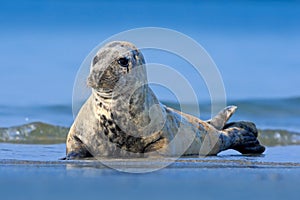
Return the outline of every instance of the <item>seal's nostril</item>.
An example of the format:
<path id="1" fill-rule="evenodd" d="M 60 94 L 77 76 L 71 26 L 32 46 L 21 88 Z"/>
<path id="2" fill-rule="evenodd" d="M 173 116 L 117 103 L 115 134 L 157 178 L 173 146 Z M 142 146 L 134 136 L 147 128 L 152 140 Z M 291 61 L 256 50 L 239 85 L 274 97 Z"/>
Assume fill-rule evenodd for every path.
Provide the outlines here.
<path id="1" fill-rule="evenodd" d="M 91 87 L 92 87 L 93 83 L 93 79 L 90 75 L 87 79 L 87 85 Z"/>

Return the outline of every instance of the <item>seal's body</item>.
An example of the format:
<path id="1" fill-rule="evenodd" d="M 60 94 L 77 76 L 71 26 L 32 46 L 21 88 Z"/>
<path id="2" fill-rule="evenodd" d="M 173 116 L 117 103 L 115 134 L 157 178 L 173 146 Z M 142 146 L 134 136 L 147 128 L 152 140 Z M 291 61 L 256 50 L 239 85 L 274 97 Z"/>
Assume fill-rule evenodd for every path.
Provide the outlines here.
<path id="1" fill-rule="evenodd" d="M 237 122 L 226 124 L 227 121 L 236 110 L 236 106 L 230 106 L 221 111 L 216 117 L 208 121 L 203 121 L 195 117 L 165 106 L 160 103 L 148 85 L 145 67 L 145 62 L 142 54 L 132 43 L 116 41 L 109 43 L 99 50 L 93 60 L 88 80 L 88 84 L 92 89 L 92 94 L 82 107 L 70 130 L 67 140 L 67 159 L 72 159 L 90 157 L 118 157 L 149 156 L 157 154 L 165 156 L 198 155 L 215 155 L 223 150 L 234 149 L 245 154 L 260 154 L 266 149 L 258 143 L 257 136 L 257 130 L 254 124 L 250 122 Z"/>

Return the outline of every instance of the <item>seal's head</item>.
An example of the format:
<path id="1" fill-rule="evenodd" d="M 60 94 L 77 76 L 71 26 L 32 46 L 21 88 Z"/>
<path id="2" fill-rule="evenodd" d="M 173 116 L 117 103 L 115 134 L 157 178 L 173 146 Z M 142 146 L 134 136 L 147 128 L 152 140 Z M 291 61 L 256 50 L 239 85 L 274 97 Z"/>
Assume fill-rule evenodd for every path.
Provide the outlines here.
<path id="1" fill-rule="evenodd" d="M 142 74 L 146 73 L 143 66 L 145 62 L 142 53 L 132 44 L 128 42 L 122 41 L 114 41 L 107 44 L 99 50 L 92 61 L 91 66 L 90 73 L 88 79 L 88 86 L 95 90 L 99 92 L 108 94 L 113 92 L 117 84 L 120 85 L 120 79 L 125 76 L 134 72 L 131 71 L 137 71 L 134 69 L 141 68 Z"/>

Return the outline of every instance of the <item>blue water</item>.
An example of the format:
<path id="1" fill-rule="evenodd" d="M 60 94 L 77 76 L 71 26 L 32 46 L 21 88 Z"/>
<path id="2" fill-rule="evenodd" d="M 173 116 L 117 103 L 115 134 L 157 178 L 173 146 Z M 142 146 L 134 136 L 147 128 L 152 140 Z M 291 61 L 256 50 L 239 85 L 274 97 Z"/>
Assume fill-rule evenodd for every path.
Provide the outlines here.
<path id="1" fill-rule="evenodd" d="M 272 169 L 256 168 L 227 168 L 217 169 L 203 168 L 165 169 L 154 173 L 137 175 L 123 173 L 119 173 L 110 169 L 100 169 L 81 166 L 83 167 L 74 168 L 63 165 L 46 165 L 34 164 L 32 165 L 7 165 L 1 166 L 0 171 L 1 178 L 0 183 L 2 197 L 6 199 L 32 199 L 43 199 L 47 200 L 58 199 L 101 199 L 170 199 L 174 200 L 181 199 L 253 199 L 297 199 L 299 195 L 298 191 L 299 187 L 299 168 L 283 170 L 276 168 Z"/>
<path id="2" fill-rule="evenodd" d="M 71 102 L 73 82 L 77 71 L 82 61 L 95 46 L 112 35 L 133 28 L 149 26 L 155 26 L 175 29 L 193 38 L 206 49 L 218 66 L 223 78 L 228 100 L 237 99 L 278 98 L 300 96 L 299 84 L 300 60 L 300 1 L 294 1 L 174 1 L 170 2 L 165 0 L 141 1 L 134 0 L 116 1 L 77 0 L 53 1 L 30 1 L 12 0 L 10 1 L 1 1 L 0 12 L 0 105 L 40 105 L 67 104 Z M 185 67 L 164 56 L 144 52 L 147 61 L 165 63 L 177 69 Z M 206 100 L 210 98 L 205 85 L 195 85 L 191 71 L 187 77 L 195 88 L 198 97 Z"/>

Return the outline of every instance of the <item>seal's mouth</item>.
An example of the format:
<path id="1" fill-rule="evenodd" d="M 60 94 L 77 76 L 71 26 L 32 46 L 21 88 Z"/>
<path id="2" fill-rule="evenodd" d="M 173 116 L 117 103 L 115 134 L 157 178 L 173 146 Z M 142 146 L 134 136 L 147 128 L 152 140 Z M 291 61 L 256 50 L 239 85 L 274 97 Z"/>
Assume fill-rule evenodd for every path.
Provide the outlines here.
<path id="1" fill-rule="evenodd" d="M 98 77 L 95 73 L 90 73 L 90 74 L 87 79 L 87 86 L 93 88 L 93 89 L 97 89 L 99 85 L 100 81 L 100 79 Z M 101 75 L 103 72 L 100 72 Z M 97 81 L 98 79 L 99 81 Z"/>
<path id="2" fill-rule="evenodd" d="M 118 83 L 120 78 L 120 76 L 117 72 L 113 70 L 113 67 L 109 66 L 103 71 L 101 70 L 92 70 L 89 75 L 87 81 L 87 85 L 98 92 L 105 93 L 112 93 L 114 90 L 116 85 L 121 83 Z"/>

